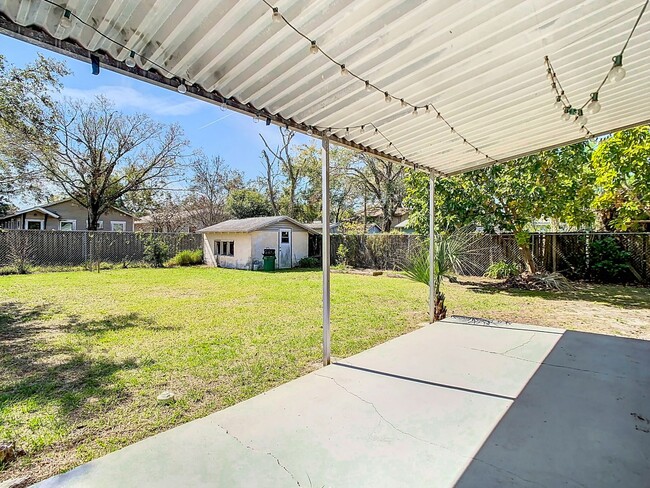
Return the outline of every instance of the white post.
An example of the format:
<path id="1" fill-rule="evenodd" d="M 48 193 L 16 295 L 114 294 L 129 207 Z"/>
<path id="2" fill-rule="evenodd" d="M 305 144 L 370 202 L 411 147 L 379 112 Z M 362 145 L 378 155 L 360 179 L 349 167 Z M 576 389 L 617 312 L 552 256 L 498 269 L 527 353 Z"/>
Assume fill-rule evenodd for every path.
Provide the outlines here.
<path id="1" fill-rule="evenodd" d="M 323 277 L 323 365 L 326 366 L 330 364 L 331 360 L 331 342 L 330 319 L 330 192 L 329 169 L 329 141 L 327 137 L 322 137 L 322 246 L 321 246 Z"/>
<path id="2" fill-rule="evenodd" d="M 436 177 L 433 171 L 431 169 L 429 180 L 429 288 L 429 305 L 430 323 L 435 322 L 436 297 L 435 280 L 435 254 L 436 250 L 435 243 L 435 234 L 434 230 L 435 224 L 435 189 Z"/>

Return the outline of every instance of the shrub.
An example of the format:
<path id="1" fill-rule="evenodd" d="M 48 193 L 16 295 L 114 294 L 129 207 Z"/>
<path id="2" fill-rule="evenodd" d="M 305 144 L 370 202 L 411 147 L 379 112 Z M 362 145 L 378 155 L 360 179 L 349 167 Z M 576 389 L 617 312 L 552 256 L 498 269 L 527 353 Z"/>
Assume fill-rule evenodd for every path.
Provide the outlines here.
<path id="1" fill-rule="evenodd" d="M 337 265 L 342 268 L 346 268 L 348 265 L 348 256 L 349 252 L 347 247 L 342 243 L 338 245 L 337 254 Z"/>
<path id="2" fill-rule="evenodd" d="M 32 267 L 32 259 L 34 248 L 32 244 L 29 242 L 29 235 L 17 234 L 10 240 L 9 249 L 7 254 L 10 264 L 9 268 L 13 268 L 15 274 L 25 274 L 29 273 Z"/>
<path id="3" fill-rule="evenodd" d="M 162 267 L 169 257 L 169 247 L 161 238 L 152 235 L 145 237 L 144 244 L 143 256 L 145 261 L 153 267 Z"/>
<path id="4" fill-rule="evenodd" d="M 518 266 L 513 263 L 509 263 L 504 261 L 500 261 L 490 265 L 487 270 L 484 274 L 485 277 L 496 279 L 504 279 L 519 274 L 519 270 Z"/>
<path id="5" fill-rule="evenodd" d="M 612 237 L 605 237 L 607 238 L 592 240 L 589 246 L 589 255 L 590 259 L 589 270 L 589 274 L 592 279 L 603 282 L 618 282 L 627 281 L 630 277 L 630 262 L 631 254 L 623 249 L 617 241 Z"/>
<path id="6" fill-rule="evenodd" d="M 304 257 L 299 260 L 298 265 L 301 268 L 317 268 L 321 266 L 320 260 L 318 258 L 314 257 Z"/>
<path id="7" fill-rule="evenodd" d="M 201 249 L 197 249 L 195 250 L 186 250 L 178 252 L 175 256 L 166 263 L 169 266 L 185 266 L 198 265 L 203 263 L 203 253 Z"/>

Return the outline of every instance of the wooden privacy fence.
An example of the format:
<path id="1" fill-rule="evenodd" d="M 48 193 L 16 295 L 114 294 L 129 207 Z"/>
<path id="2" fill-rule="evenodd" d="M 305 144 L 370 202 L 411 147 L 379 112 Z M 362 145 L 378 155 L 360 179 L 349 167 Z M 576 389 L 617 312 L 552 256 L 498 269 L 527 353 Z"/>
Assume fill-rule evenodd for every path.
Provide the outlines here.
<path id="1" fill-rule="evenodd" d="M 568 233 L 535 233 L 530 236 L 531 251 L 536 265 L 540 271 L 559 272 L 571 279 L 589 279 L 591 275 L 590 271 L 594 260 L 590 253 L 593 241 L 609 238 L 613 239 L 619 248 L 629 253 L 629 264 L 636 281 L 650 284 L 650 233 Z M 361 268 L 400 269 L 411 254 L 423 248 L 426 244 L 426 238 L 416 235 L 395 235 L 391 234 L 361 235 L 333 234 L 331 238 L 331 248 L 332 264 L 340 264 L 340 257 L 338 251 L 341 244 L 348 265 Z M 462 274 L 480 276 L 486 272 L 490 265 L 499 262 L 514 263 L 521 271 L 525 268 L 514 234 L 477 234 L 471 245 L 467 258 L 461 269 Z M 314 236 L 310 245 L 311 255 L 320 255 L 320 236 Z"/>
<path id="2" fill-rule="evenodd" d="M 11 265 L 16 256 L 21 256 L 34 266 L 83 265 L 90 261 L 97 261 L 117 263 L 128 261 L 142 261 L 145 241 L 152 236 L 168 244 L 170 257 L 180 251 L 198 249 L 202 247 L 202 236 L 198 234 L 116 232 L 93 231 L 0 230 L 0 266 Z"/>

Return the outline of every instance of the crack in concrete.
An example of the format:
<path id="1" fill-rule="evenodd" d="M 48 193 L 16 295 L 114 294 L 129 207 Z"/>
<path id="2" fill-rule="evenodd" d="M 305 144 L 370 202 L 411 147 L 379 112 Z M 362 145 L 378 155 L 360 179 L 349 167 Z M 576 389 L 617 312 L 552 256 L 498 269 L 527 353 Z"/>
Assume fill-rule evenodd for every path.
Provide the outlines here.
<path id="1" fill-rule="evenodd" d="M 300 483 L 287 467 L 281 463 L 280 459 L 271 452 L 258 449 L 245 443 L 240 439 L 236 436 L 232 434 L 225 428 L 219 424 L 216 424 L 219 428 L 223 430 L 225 434 L 235 440 L 241 445 L 247 449 L 256 452 L 262 453 L 267 455 L 273 458 L 280 467 L 291 477 L 298 487 L 302 487 Z"/>
<path id="2" fill-rule="evenodd" d="M 508 474 L 520 480 L 530 484 L 544 487 L 540 483 L 524 478 L 513 472 L 481 459 L 473 456 L 469 457 L 459 453 L 448 447 L 417 436 L 399 428 L 380 413 L 375 404 L 348 389 L 338 382 L 335 378 L 317 373 L 312 373 L 316 376 L 331 380 L 339 387 L 350 395 L 371 406 L 378 416 L 391 427 L 398 432 L 414 439 L 444 450 L 464 460 L 475 461 L 491 467 L 497 470 Z"/>
<path id="3" fill-rule="evenodd" d="M 515 350 L 525 346 L 531 342 L 534 338 L 535 337 L 535 333 L 533 333 L 529 339 L 521 344 L 518 345 L 503 352 L 498 354 L 500 354 L 506 356 L 511 352 Z"/>

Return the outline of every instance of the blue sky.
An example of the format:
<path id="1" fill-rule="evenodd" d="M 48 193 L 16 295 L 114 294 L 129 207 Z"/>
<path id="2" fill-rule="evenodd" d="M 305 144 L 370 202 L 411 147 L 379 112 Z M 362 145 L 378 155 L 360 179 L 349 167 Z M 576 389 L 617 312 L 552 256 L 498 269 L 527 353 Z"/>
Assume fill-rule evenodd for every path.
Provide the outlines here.
<path id="1" fill-rule="evenodd" d="M 55 59 L 65 61 L 71 72 L 63 81 L 64 87 L 63 94 L 72 97 L 92 97 L 101 93 L 114 102 L 119 109 L 127 113 L 144 112 L 157 121 L 168 124 L 177 123 L 182 127 L 193 148 L 202 148 L 208 156 L 219 155 L 232 167 L 243 171 L 247 178 L 256 178 L 262 171 L 259 155 L 264 146 L 259 136 L 261 132 L 268 141 L 279 142 L 279 135 L 277 126 L 267 126 L 262 122 L 255 123 L 252 118 L 180 94 L 173 90 L 165 89 L 103 69 L 98 76 L 92 75 L 90 65 L 6 36 L 0 36 L 0 52 L 12 64 L 22 66 L 35 59 L 38 51 Z M 298 133 L 293 140 L 298 143 L 308 143 L 311 139 Z"/>

